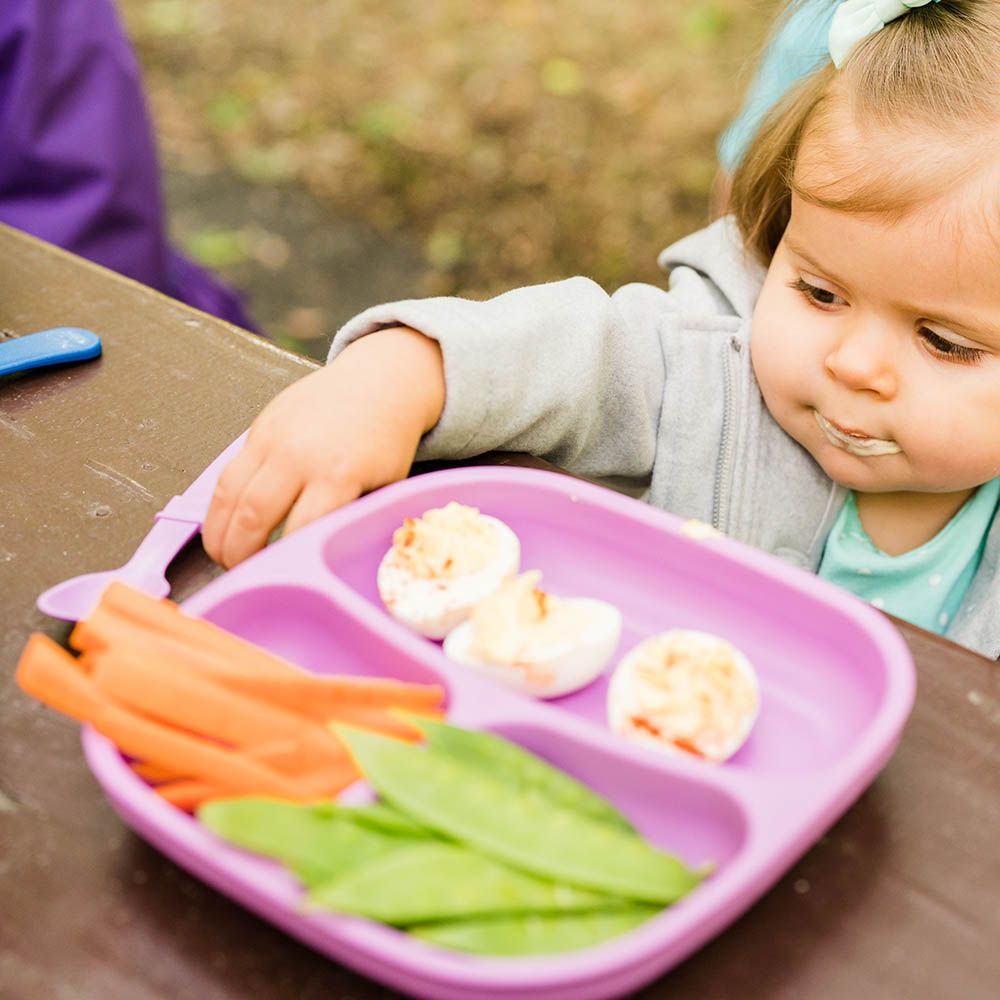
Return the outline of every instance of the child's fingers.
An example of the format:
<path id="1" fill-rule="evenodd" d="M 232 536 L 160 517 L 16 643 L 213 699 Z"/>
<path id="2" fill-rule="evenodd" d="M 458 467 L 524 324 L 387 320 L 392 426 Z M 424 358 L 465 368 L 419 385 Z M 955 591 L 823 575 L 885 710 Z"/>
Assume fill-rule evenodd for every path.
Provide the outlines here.
<path id="1" fill-rule="evenodd" d="M 348 483 L 325 480 L 307 484 L 295 502 L 286 520 L 284 533 L 288 534 L 355 499 L 360 495 L 360 488 Z"/>
<path id="2" fill-rule="evenodd" d="M 261 463 L 260 457 L 245 445 L 234 460 L 229 463 L 220 475 L 202 527 L 202 540 L 205 550 L 215 562 L 222 562 L 223 541 L 229 524 L 240 497 L 248 483 L 253 477 Z"/>
<path id="3" fill-rule="evenodd" d="M 219 562 L 226 567 L 232 567 L 265 546 L 271 532 L 284 518 L 296 500 L 302 487 L 301 478 L 271 461 L 258 467 L 242 490 L 225 527 L 219 552 Z"/>

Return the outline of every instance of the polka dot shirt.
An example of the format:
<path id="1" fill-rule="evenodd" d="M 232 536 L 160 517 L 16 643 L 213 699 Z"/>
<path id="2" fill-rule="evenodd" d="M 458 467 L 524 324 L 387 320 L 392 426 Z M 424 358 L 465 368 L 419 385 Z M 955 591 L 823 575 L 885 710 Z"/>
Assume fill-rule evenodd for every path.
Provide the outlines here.
<path id="1" fill-rule="evenodd" d="M 944 528 L 932 539 L 915 549 L 898 556 L 890 556 L 876 547 L 861 526 L 853 493 L 849 495 L 828 537 L 818 572 L 820 576 L 847 589 L 876 607 L 933 632 L 944 634 L 959 608 L 980 562 L 985 543 L 1000 497 L 1000 479 L 995 479 L 980 487 Z"/>

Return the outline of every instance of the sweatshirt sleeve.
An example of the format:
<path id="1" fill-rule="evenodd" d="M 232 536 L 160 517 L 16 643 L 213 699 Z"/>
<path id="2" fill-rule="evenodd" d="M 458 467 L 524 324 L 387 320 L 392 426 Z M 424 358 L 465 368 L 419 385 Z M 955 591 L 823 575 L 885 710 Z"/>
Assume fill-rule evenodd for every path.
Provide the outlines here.
<path id="1" fill-rule="evenodd" d="M 333 339 L 329 361 L 356 339 L 395 324 L 408 326 L 439 342 L 445 364 L 446 402 L 440 422 L 423 438 L 417 459 L 468 458 L 493 450 L 521 451 L 542 457 L 585 477 L 618 481 L 619 487 L 641 492 L 650 482 L 665 375 L 659 327 L 663 313 L 671 308 L 671 293 L 648 285 L 630 284 L 610 296 L 591 280 L 579 277 L 559 282 L 518 289 L 483 302 L 454 298 L 411 300 L 373 307 L 348 322 Z"/>

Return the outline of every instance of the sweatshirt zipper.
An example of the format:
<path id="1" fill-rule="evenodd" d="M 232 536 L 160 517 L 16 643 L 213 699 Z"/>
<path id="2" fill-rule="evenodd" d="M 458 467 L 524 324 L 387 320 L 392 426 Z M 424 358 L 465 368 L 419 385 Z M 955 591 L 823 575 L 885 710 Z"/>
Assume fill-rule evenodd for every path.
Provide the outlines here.
<path id="1" fill-rule="evenodd" d="M 712 526 L 721 532 L 727 533 L 730 508 L 732 475 L 731 470 L 735 449 L 735 440 L 734 415 L 736 400 L 736 365 L 733 355 L 738 348 L 731 339 L 725 344 L 723 362 L 724 388 L 723 415 L 719 456 L 716 468 L 713 503 Z"/>

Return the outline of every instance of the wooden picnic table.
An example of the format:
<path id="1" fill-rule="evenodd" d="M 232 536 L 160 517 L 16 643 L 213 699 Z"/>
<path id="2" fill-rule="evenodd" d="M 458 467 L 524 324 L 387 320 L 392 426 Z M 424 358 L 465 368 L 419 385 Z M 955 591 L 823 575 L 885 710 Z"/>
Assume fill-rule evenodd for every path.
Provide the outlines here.
<path id="1" fill-rule="evenodd" d="M 11 676 L 28 634 L 37 630 L 64 641 L 69 627 L 34 610 L 37 593 L 66 576 L 124 563 L 168 499 L 183 489 L 279 389 L 311 370 L 312 363 L 16 232 L 0 227 L 0 336 L 64 325 L 85 326 L 102 335 L 106 353 L 97 361 L 0 379 L 0 996 L 14 1000 L 66 997 L 106 1000 L 270 998 L 361 1000 L 396 995 L 306 948 L 193 878 L 135 836 L 112 811 L 83 761 L 77 725 L 21 694 Z M 900 626 L 916 661 L 920 684 L 915 708 L 894 758 L 854 806 L 749 912 L 699 952 L 638 995 L 646 998 L 943 998 L 993 998 L 1000 982 L 1000 676 L 994 663 L 913 627 Z M 218 573 L 195 542 L 177 560 L 172 575 L 175 596 L 183 599 Z"/>

